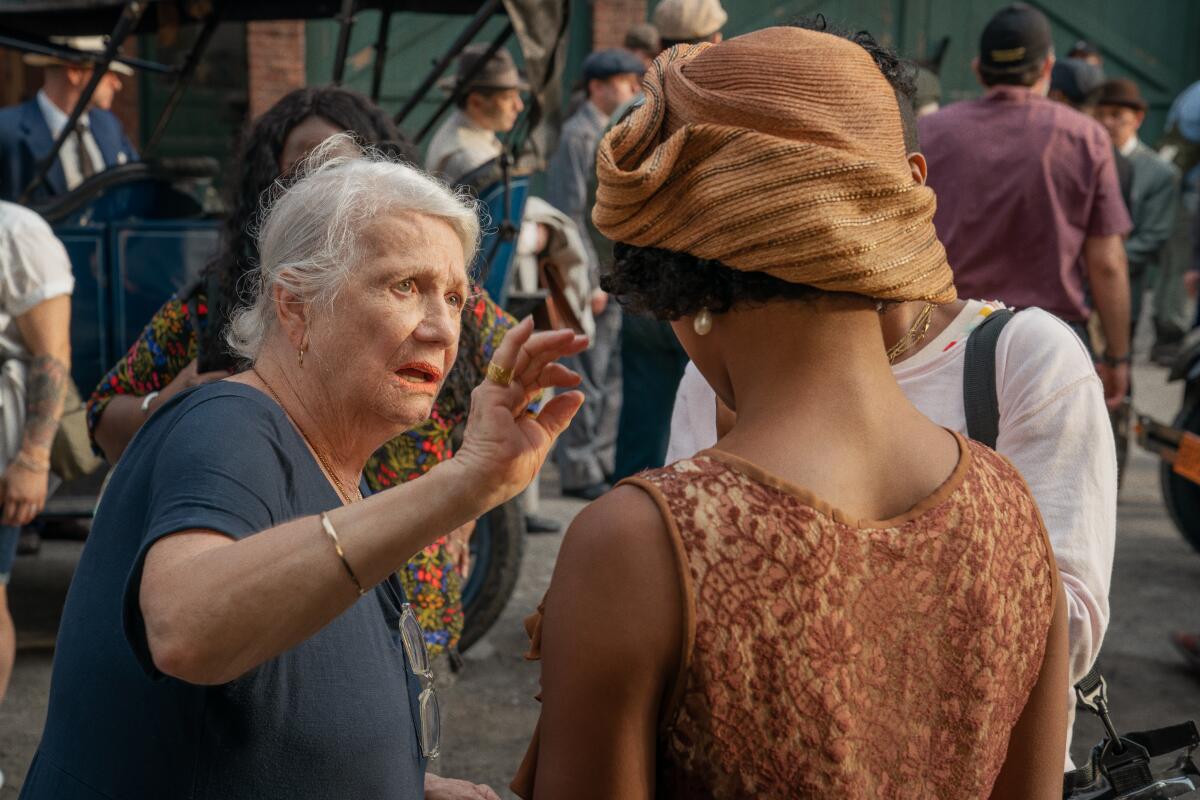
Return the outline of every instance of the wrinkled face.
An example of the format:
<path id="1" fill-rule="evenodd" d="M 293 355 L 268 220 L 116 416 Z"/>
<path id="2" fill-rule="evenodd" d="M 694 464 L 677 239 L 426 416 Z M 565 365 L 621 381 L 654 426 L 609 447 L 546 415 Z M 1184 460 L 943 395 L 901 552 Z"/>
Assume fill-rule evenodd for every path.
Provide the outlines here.
<path id="1" fill-rule="evenodd" d="M 306 118 L 292 129 L 287 135 L 278 162 L 281 175 L 287 175 L 299 161 L 303 160 L 309 153 L 328 138 L 342 131 L 326 118 L 314 115 Z"/>
<path id="2" fill-rule="evenodd" d="M 1094 116 L 1107 130 L 1115 146 L 1120 147 L 1136 134 L 1144 117 L 1144 113 L 1135 110 L 1124 106 L 1108 105 L 1098 105 L 1094 112 Z"/>
<path id="3" fill-rule="evenodd" d="M 352 269 L 348 282 L 328 312 L 317 312 L 310 326 L 310 348 L 319 363 L 326 383 L 353 419 L 385 423 L 399 433 L 427 419 L 444 379 L 454 362 L 468 286 L 462 244 L 450 225 L 443 220 L 409 212 L 381 215 L 362 230 L 359 240 L 359 261 Z"/>
<path id="4" fill-rule="evenodd" d="M 467 100 L 476 122 L 486 129 L 499 133 L 511 131 L 524 107 L 520 91 L 516 89 L 508 89 L 490 93 L 472 92 Z"/>
<path id="5" fill-rule="evenodd" d="M 613 76 L 604 80 L 594 80 L 589 82 L 590 99 L 597 108 L 606 115 L 612 115 L 617 109 L 636 96 L 641 89 L 641 81 L 639 76 L 633 73 L 628 73 Z"/>

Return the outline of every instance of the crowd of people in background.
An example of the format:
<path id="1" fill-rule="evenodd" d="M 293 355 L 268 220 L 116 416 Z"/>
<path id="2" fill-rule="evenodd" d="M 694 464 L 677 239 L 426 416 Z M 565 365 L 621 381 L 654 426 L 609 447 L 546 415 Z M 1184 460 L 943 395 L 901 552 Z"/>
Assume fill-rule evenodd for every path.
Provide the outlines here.
<path id="1" fill-rule="evenodd" d="M 172 796 L 199 785 L 202 797 L 299 796 L 495 797 L 491 789 L 426 773 L 440 734 L 433 683 L 457 669 L 470 538 L 480 515 L 520 493 L 531 533 L 560 530 L 538 511 L 537 471 L 552 458 L 563 495 L 592 503 L 570 526 L 547 597 L 527 624 L 542 671 L 542 717 L 512 788 L 524 797 L 762 796 L 1060 797 L 1075 706 L 1072 686 L 1094 666 L 1108 625 L 1121 443 L 1129 436 L 1134 334 L 1149 315 L 1156 363 L 1171 364 L 1193 323 L 1190 300 L 1200 288 L 1200 81 L 1173 102 L 1161 143 L 1140 136 L 1150 106 L 1134 79 L 1107 76 L 1101 52 L 1084 41 L 1058 59 L 1049 20 L 1037 8 L 1016 2 L 989 19 L 972 65 L 983 95 L 943 106 L 937 63 L 908 64 L 867 34 L 836 31 L 819 18 L 724 39 L 728 16 L 719 0 L 664 0 L 615 47 L 587 54 L 538 198 L 526 202 L 512 281 L 558 293 L 560 331 L 535 333 L 467 280 L 480 233 L 470 189 L 481 189 L 504 161 L 530 86 L 508 50 L 469 45 L 442 86 L 456 101 L 421 156 L 376 104 L 344 87 L 298 88 L 246 127 L 229 177 L 220 249 L 201 275 L 166 301 L 76 415 L 97 455 L 116 465 L 63 617 L 47 727 L 22 797 Z M 46 77 L 34 99 L 0 113 L 0 697 L 12 672 L 15 636 L 5 594 L 20 536 L 54 489 L 52 446 L 82 403 L 69 379 L 70 261 L 48 225 L 20 203 L 46 199 L 139 156 L 109 109 L 127 68 L 116 62 L 36 191 L 26 191 L 91 75 L 91 68 L 33 55 Z M 330 687 L 325 670 L 336 659 L 372 667 Z M 83 711 L 71 700 L 101 679 L 111 693 Z M 1200 636 L 1174 634 L 1175 645 L 1200 666 Z M 978 408 L 969 402 L 981 369 L 992 378 Z M 911 739 L 944 745 L 913 759 Z M 985 674 L 986 692 L 954 694 Z M 80 724 L 110 735 L 75 741 Z M 771 70 L 794 76 L 788 83 L 756 80 Z M 102 42 L 71 38 L 74 49 L 102 50 Z M 196 445 L 221 440 L 242 456 Z"/>

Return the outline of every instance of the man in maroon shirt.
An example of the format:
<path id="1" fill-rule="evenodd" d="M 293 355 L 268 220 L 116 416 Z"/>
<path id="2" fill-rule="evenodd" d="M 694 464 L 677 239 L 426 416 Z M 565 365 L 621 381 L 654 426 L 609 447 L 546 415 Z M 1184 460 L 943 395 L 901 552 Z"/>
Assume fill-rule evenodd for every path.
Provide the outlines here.
<path id="1" fill-rule="evenodd" d="M 984 29 L 974 69 L 987 92 L 979 99 L 955 103 L 919 120 L 920 137 L 929 166 L 929 183 L 939 198 L 934 224 L 947 252 L 960 296 L 997 299 L 1016 307 L 1038 306 L 1069 322 L 1087 342 L 1087 322 L 1094 304 L 1106 344 L 1097 365 L 1110 409 L 1119 408 L 1128 388 L 1130 343 L 1130 303 L 1128 269 L 1122 239 L 1133 226 L 1122 199 L 1110 141 L 1104 129 L 1092 118 L 1046 98 L 1054 59 L 1049 23 L 1040 11 L 1019 2 L 998 12 Z"/>

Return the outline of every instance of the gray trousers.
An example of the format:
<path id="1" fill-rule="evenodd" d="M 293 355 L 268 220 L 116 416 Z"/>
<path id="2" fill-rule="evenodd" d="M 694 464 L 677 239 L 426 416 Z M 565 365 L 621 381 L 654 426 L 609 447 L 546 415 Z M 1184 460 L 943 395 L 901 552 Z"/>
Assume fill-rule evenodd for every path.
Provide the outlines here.
<path id="1" fill-rule="evenodd" d="M 1179 204 L 1179 216 L 1173 236 L 1164 244 L 1152 273 L 1145 283 L 1154 288 L 1154 318 L 1157 335 L 1169 339 L 1182 337 L 1191 327 L 1192 317 L 1189 300 L 1184 285 L 1184 277 L 1190 266 L 1192 258 L 1191 225 L 1192 215 L 1196 214 L 1197 196 L 1196 192 L 1186 192 Z"/>
<path id="2" fill-rule="evenodd" d="M 621 311 L 615 299 L 611 299 L 604 311 L 595 318 L 595 334 L 590 348 L 580 355 L 562 359 L 562 363 L 582 375 L 582 382 L 579 388 L 585 395 L 585 402 L 570 426 L 560 437 L 556 445 L 555 460 L 559 468 L 562 489 L 578 489 L 604 482 L 613 471 L 622 391 L 621 363 L 619 350 L 621 321 Z"/>

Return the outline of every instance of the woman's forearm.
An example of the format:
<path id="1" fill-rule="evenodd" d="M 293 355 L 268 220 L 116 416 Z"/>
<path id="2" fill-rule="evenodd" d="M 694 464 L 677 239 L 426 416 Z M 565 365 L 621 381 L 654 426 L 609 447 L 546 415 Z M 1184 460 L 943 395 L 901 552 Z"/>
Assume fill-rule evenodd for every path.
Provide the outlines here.
<path id="1" fill-rule="evenodd" d="M 96 423 L 93 433 L 95 441 L 103 451 L 108 461 L 114 465 L 149 415 L 141 409 L 144 397 L 126 394 L 117 394 L 110 399 Z"/>
<path id="2" fill-rule="evenodd" d="M 304 517 L 237 541 L 212 532 L 194 531 L 161 539 L 147 554 L 140 590 L 140 601 L 150 652 L 156 666 L 164 673 L 198 685 L 225 683 L 311 637 L 355 602 L 359 594 L 318 517 Z M 349 563 L 363 587 L 369 591 L 430 542 L 487 512 L 484 499 L 473 490 L 475 482 L 450 460 L 421 477 L 354 504 L 328 512 Z"/>

